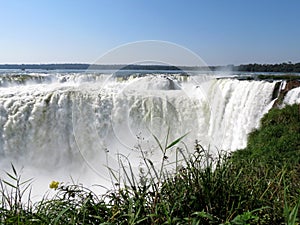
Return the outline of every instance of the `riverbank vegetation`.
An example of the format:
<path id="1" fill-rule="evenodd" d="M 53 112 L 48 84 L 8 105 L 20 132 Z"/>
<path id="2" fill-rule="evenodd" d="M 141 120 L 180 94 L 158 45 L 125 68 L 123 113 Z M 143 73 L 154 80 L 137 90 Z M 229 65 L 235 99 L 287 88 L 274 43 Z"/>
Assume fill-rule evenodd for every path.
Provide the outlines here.
<path id="1" fill-rule="evenodd" d="M 256 64 L 258 63 L 251 64 L 247 64 L 236 66 L 235 65 L 233 69 L 236 71 L 255 72 L 273 72 L 292 73 L 299 73 L 300 71 L 300 63 L 296 63 L 294 64 L 290 62 L 286 63 L 272 64 Z"/>
<path id="2" fill-rule="evenodd" d="M 300 80 L 300 75 L 291 74 L 287 75 L 288 74 L 284 74 L 282 75 L 258 75 L 258 76 L 254 78 L 260 80 L 285 80 L 289 81 L 294 80 Z"/>
<path id="3" fill-rule="evenodd" d="M 298 224 L 299 220 L 300 190 L 300 114 L 298 104 L 281 109 L 275 108 L 265 115 L 261 121 L 261 128 L 252 132 L 249 136 L 247 148 L 229 154 L 219 151 L 217 155 L 210 154 L 212 150 L 202 148 L 200 141 L 196 141 L 192 154 L 184 159 L 185 163 L 176 168 L 176 172 L 163 173 L 154 166 L 153 162 L 144 156 L 144 163 L 145 171 L 138 176 L 134 176 L 129 163 L 120 165 L 124 177 L 121 181 L 115 172 L 111 170 L 116 188 L 102 195 L 98 195 L 80 185 L 67 185 L 56 182 L 51 182 L 50 187 L 56 190 L 56 195 L 49 199 L 45 197 L 42 201 L 33 204 L 30 198 L 24 199 L 25 193 L 30 191 L 31 181 L 22 181 L 19 172 L 12 165 L 12 171 L 7 173 L 8 177 L 0 181 L 0 224 L 133 224 L 221 224 L 225 225 L 252 224 Z M 176 146 L 183 139 L 181 138 L 164 145 L 157 140 L 158 146 L 164 152 L 160 167 L 164 167 L 167 152 L 176 149 L 181 152 Z"/>

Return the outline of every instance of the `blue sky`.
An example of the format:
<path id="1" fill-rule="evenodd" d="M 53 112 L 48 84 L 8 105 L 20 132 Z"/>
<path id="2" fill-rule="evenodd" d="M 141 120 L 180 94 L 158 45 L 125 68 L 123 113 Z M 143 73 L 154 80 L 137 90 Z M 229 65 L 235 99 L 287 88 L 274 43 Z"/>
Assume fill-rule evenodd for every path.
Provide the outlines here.
<path id="1" fill-rule="evenodd" d="M 183 46 L 198 54 L 208 65 L 224 65 L 228 64 L 259 63 L 300 62 L 300 0 L 294 0 L 277 1 L 273 0 L 226 0 L 197 0 L 193 1 L 167 0 L 84 0 L 25 0 L 0 0 L 0 64 L 7 63 L 53 63 L 76 62 L 91 63 L 111 49 L 129 42 L 148 40 L 159 40 L 172 42 Z"/>

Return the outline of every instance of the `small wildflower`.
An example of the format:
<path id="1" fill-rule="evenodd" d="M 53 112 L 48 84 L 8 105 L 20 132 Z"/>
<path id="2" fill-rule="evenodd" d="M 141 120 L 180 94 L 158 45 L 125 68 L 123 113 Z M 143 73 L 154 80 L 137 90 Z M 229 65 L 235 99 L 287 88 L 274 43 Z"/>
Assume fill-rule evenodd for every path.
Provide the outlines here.
<path id="1" fill-rule="evenodd" d="M 58 187 L 59 183 L 58 181 L 52 181 L 49 186 L 51 189 L 55 189 L 55 191 Z"/>

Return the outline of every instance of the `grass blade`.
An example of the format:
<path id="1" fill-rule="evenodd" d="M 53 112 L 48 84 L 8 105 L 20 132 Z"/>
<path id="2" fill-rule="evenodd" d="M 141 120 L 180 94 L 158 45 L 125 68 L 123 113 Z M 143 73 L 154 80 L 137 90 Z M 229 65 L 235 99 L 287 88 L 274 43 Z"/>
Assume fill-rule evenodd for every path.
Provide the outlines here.
<path id="1" fill-rule="evenodd" d="M 174 141 L 166 147 L 166 150 L 172 147 L 178 143 L 179 142 L 185 137 L 189 134 L 189 132 L 184 135 L 180 137 Z"/>

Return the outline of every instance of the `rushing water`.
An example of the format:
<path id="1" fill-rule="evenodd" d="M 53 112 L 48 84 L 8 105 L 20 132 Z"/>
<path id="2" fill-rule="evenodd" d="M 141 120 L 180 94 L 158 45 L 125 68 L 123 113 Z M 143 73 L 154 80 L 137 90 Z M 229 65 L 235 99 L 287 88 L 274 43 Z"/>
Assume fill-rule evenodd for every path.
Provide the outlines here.
<path id="1" fill-rule="evenodd" d="M 246 146 L 247 134 L 259 125 L 259 120 L 272 106 L 272 96 L 276 82 L 254 81 L 240 81 L 236 79 L 216 79 L 210 76 L 188 76 L 177 74 L 164 73 L 148 74 L 141 77 L 134 76 L 123 78 L 95 72 L 91 73 L 45 73 L 39 72 L 22 74 L 17 72 L 3 72 L 0 76 L 0 145 L 1 169 L 6 170 L 11 162 L 19 168 L 23 166 L 28 176 L 37 178 L 38 187 L 44 190 L 52 179 L 63 181 L 69 180 L 69 176 L 84 183 L 92 184 L 97 183 L 106 186 L 111 182 L 107 167 L 116 169 L 120 166 L 117 155 L 122 155 L 130 160 L 134 167 L 138 167 L 141 153 L 136 145 L 140 145 L 145 152 L 146 156 L 155 162 L 161 160 L 161 153 L 153 136 L 157 137 L 163 144 L 168 137 L 169 143 L 179 137 L 188 134 L 183 140 L 186 146 L 193 150 L 193 144 L 196 139 L 206 148 L 210 148 L 214 151 L 222 150 L 233 151 Z M 299 88 L 289 92 L 285 100 L 288 105 L 299 101 Z M 167 153 L 170 161 L 176 156 L 175 151 Z"/>

